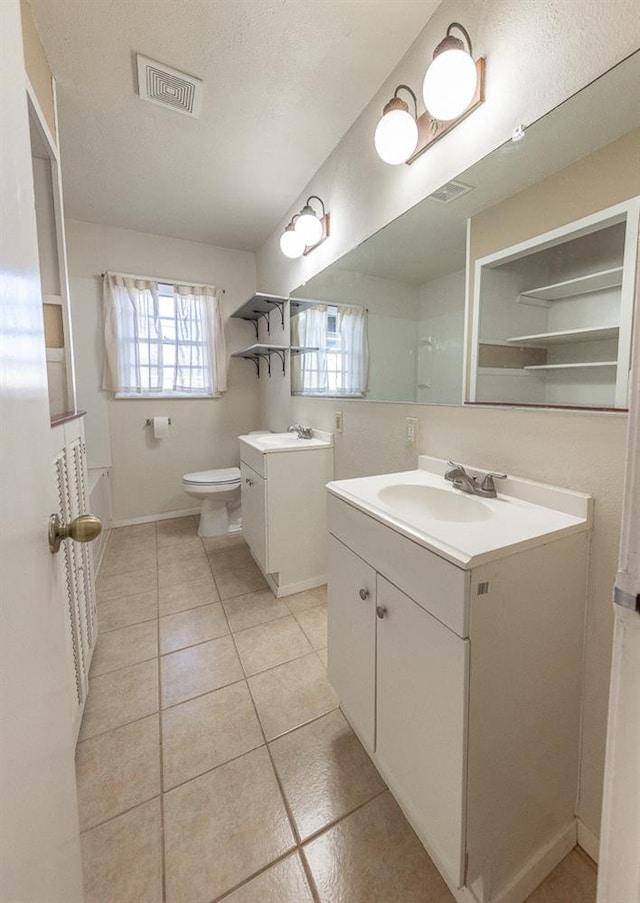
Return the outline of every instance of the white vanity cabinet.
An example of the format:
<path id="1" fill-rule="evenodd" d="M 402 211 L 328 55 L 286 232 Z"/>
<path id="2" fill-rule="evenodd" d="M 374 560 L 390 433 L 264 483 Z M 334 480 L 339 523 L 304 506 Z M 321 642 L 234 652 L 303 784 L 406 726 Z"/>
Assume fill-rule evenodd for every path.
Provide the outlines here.
<path id="1" fill-rule="evenodd" d="M 240 436 L 242 517 L 244 534 L 253 556 L 275 594 L 280 597 L 325 584 L 327 580 L 326 525 L 326 483 L 333 478 L 333 449 L 331 438 L 315 438 L 311 440 L 296 440 L 295 436 L 284 434 L 279 442 L 279 434 Z"/>
<path id="2" fill-rule="evenodd" d="M 338 495 L 353 480 L 329 485 L 329 675 L 345 714 L 453 892 L 459 901 L 523 900 L 575 844 L 580 710 L 580 681 L 588 540 L 588 532 L 555 533 L 533 547 L 519 549 L 463 567 L 417 542 Z"/>

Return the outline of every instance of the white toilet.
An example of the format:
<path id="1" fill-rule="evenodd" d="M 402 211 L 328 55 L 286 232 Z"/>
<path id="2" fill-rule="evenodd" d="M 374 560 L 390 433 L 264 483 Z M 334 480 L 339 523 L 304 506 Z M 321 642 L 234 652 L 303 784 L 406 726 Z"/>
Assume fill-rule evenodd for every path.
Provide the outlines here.
<path id="1" fill-rule="evenodd" d="M 231 467 L 184 474 L 182 484 L 184 492 L 202 502 L 198 535 L 205 537 L 210 537 L 240 531 L 242 527 L 240 496 L 240 468 Z"/>

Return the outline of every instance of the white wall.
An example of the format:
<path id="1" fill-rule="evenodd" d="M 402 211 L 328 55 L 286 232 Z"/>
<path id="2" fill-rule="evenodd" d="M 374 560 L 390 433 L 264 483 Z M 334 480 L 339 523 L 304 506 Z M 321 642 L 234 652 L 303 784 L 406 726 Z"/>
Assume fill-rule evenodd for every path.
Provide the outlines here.
<path id="1" fill-rule="evenodd" d="M 102 273 L 106 270 L 210 283 L 225 289 L 224 308 L 227 316 L 255 291 L 255 263 L 254 254 L 68 219 L 66 228 L 79 409 L 87 410 L 86 427 L 89 467 L 111 466 L 112 505 L 114 522 L 191 508 L 198 504 L 181 491 L 181 477 L 187 472 L 237 464 L 239 459 L 237 435 L 256 427 L 258 420 L 258 392 L 254 368 L 250 363 L 236 358 L 230 362 L 228 391 L 220 399 L 166 400 L 113 400 L 112 394 L 101 391 L 103 352 L 101 311 Z M 225 320 L 229 353 L 255 341 L 252 325 L 238 320 Z M 154 442 L 143 421 L 156 415 L 169 415 L 173 422 L 168 439 Z"/>
<path id="2" fill-rule="evenodd" d="M 640 23 L 636 0 L 580 0 L 475 0 L 445 0 L 408 53 L 283 218 L 257 254 L 258 282 L 264 290 L 287 293 L 508 139 L 515 124 L 533 122 L 640 46 Z M 337 478 L 415 467 L 416 451 L 404 448 L 405 416 L 417 416 L 420 422 L 418 449 L 431 454 L 454 458 L 593 493 L 596 500 L 585 656 L 581 787 L 577 812 L 590 831 L 599 831 L 612 625 L 610 590 L 615 573 L 619 527 L 626 415 L 475 409 L 341 401 L 345 432 L 336 442 L 336 474 Z M 372 136 L 383 106 L 399 82 L 419 87 L 432 51 L 450 21 L 462 21 L 473 37 L 475 54 L 487 56 L 487 102 L 411 167 L 386 167 L 375 155 Z M 310 193 L 321 195 L 331 215 L 331 237 L 313 253 L 297 261 L 287 261 L 277 247 L 282 229 Z M 335 402 L 303 398 L 288 399 L 284 382 L 260 387 L 265 423 L 275 428 L 295 420 L 332 430 Z"/>

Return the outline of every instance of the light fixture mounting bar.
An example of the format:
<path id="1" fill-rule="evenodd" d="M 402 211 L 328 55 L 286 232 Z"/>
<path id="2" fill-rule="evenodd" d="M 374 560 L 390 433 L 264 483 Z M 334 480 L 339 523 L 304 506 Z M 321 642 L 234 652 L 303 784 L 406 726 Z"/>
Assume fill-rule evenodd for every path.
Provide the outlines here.
<path id="1" fill-rule="evenodd" d="M 414 152 L 406 161 L 406 165 L 411 165 L 416 160 L 430 147 L 454 128 L 479 106 L 485 102 L 485 58 L 479 58 L 475 63 L 478 75 L 478 79 L 476 91 L 467 109 L 457 119 L 441 122 L 432 118 L 427 110 L 417 118 L 418 131 L 418 143 Z"/>
<path id="2" fill-rule="evenodd" d="M 330 215 L 329 213 L 325 213 L 320 220 L 322 227 L 322 236 L 314 245 L 306 247 L 303 253 L 304 257 L 313 251 L 329 237 Z"/>

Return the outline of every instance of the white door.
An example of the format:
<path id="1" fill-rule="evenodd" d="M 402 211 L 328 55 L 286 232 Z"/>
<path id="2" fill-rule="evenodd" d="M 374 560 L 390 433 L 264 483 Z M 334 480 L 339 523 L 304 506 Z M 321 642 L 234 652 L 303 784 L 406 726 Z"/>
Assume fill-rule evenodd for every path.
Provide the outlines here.
<path id="1" fill-rule="evenodd" d="M 328 553 L 328 669 L 329 679 L 339 698 L 341 707 L 367 749 L 372 752 L 375 748 L 375 633 L 376 571 L 334 537 L 330 535 Z"/>
<path id="2" fill-rule="evenodd" d="M 69 685 L 63 599 L 57 576 L 59 569 L 47 546 L 47 516 L 57 508 L 54 485 L 33 192 L 19 0 L 4 0 L 0 5 L 0 83 L 2 87 L 2 122 L 0 141 L 0 176 L 2 183 L 0 250 L 0 412 L 2 461 L 0 468 L 1 565 L 0 632 L 0 897 L 1 903 L 81 903 L 82 892 Z"/>
<path id="3" fill-rule="evenodd" d="M 633 343 L 634 351 L 632 367 L 624 500 L 618 572 L 615 593 L 615 619 L 609 709 L 602 826 L 599 856 L 598 903 L 638 903 L 640 899 L 640 304 L 637 297 L 640 279 L 637 274 L 636 285 L 636 311 Z"/>

